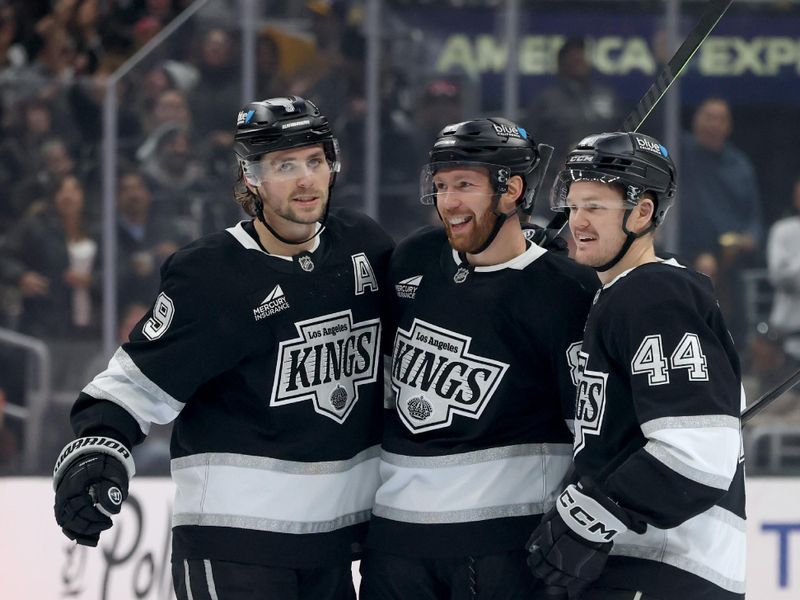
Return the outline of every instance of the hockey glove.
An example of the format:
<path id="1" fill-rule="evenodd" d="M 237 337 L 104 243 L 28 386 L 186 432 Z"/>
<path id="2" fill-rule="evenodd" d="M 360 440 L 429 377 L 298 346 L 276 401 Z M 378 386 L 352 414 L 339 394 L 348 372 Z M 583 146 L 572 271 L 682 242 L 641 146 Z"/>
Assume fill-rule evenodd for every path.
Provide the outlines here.
<path id="1" fill-rule="evenodd" d="M 112 526 L 111 515 L 119 513 L 123 501 L 128 497 L 128 481 L 135 473 L 134 463 L 130 453 L 124 445 L 113 439 L 99 436 L 79 438 L 67 445 L 60 454 L 54 468 L 55 518 L 67 537 L 83 545 L 94 546 L 98 544 L 100 532 Z"/>
<path id="2" fill-rule="evenodd" d="M 645 531 L 638 524 L 634 525 L 625 511 L 591 485 L 587 480 L 575 485 L 569 485 L 559 497 L 554 508 L 547 513 L 528 541 L 527 548 L 530 554 L 527 561 L 534 575 L 548 585 L 563 588 L 568 592 L 570 598 L 576 597 L 602 574 L 612 545 L 612 541 L 617 535 L 630 529 Z"/>

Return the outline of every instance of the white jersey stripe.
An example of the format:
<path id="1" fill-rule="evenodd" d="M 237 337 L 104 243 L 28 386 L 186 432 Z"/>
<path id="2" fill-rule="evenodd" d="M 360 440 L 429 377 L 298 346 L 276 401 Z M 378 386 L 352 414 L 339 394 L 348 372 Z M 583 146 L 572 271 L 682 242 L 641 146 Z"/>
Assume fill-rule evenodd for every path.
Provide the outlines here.
<path id="1" fill-rule="evenodd" d="M 142 373 L 123 349 L 119 348 L 109 362 L 107 369 L 97 375 L 82 391 L 94 398 L 108 400 L 122 407 L 134 417 L 145 435 L 149 432 L 150 423 L 166 424 L 175 419 L 185 405 L 164 391 Z"/>
<path id="2" fill-rule="evenodd" d="M 643 424 L 642 430 L 649 439 L 645 447 L 646 451 L 668 467 L 687 478 L 702 484 L 724 490 L 728 489 L 737 469 L 740 450 L 740 434 L 738 419 L 731 417 L 717 416 L 715 417 L 693 417 L 669 419 L 659 419 Z"/>
<path id="3" fill-rule="evenodd" d="M 524 444 L 447 456 L 428 457 L 406 456 L 383 452 L 381 464 L 381 486 L 376 495 L 374 515 L 409 523 L 458 523 L 502 517 L 540 514 L 552 504 L 558 491 L 558 487 L 571 462 L 570 446 L 565 444 Z"/>
<path id="4" fill-rule="evenodd" d="M 716 506 L 674 528 L 665 530 L 650 526 L 642 536 L 629 531 L 615 538 L 611 553 L 617 555 L 645 559 L 668 564 L 701 577 L 731 592 L 741 594 L 745 593 L 746 537 L 744 520 L 724 509 Z"/>
<path id="5" fill-rule="evenodd" d="M 330 463 L 305 463 L 229 454 L 204 454 L 172 460 L 172 477 L 177 486 L 173 514 L 173 525 L 198 525 L 221 526 L 290 533 L 309 533 L 330 531 L 367 520 L 379 481 L 377 450 L 371 449 L 348 461 L 334 461 Z"/>
<path id="6" fill-rule="evenodd" d="M 204 565 L 206 578 L 209 594 L 211 600 L 218 600 L 213 574 L 212 568 L 210 560 L 204 559 Z"/>

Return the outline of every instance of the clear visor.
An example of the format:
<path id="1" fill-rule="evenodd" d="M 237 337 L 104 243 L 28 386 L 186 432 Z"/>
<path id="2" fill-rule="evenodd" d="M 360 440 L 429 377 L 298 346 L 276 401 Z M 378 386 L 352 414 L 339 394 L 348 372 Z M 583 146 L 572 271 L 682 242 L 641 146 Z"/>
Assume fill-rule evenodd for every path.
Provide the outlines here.
<path id="1" fill-rule="evenodd" d="M 265 155 L 258 160 L 242 160 L 241 165 L 251 185 L 259 185 L 268 181 L 278 182 L 308 178 L 326 177 L 330 179 L 339 171 L 340 165 L 339 161 L 331 162 L 326 157 L 324 152 L 321 148 L 318 153 L 303 157 L 291 156 L 272 157 Z"/>
<path id="2" fill-rule="evenodd" d="M 472 194 L 486 196 L 494 193 L 491 181 L 491 174 L 505 168 L 498 165 L 476 162 L 466 162 L 454 161 L 429 163 L 422 168 L 420 176 L 420 200 L 424 205 L 436 205 L 437 198 L 445 194 Z"/>
<path id="3" fill-rule="evenodd" d="M 578 202 L 574 199 L 570 200 L 568 197 L 571 185 L 576 182 L 596 182 L 606 184 L 617 183 L 627 188 L 628 186 L 617 177 L 610 175 L 603 174 L 588 170 L 572 169 L 568 169 L 560 172 L 556 178 L 553 185 L 550 196 L 550 206 L 553 211 L 561 212 L 567 209 L 575 208 L 576 204 L 586 204 L 583 202 Z M 624 194 L 624 199 L 620 209 L 633 207 L 637 204 L 629 200 L 627 194 Z"/>

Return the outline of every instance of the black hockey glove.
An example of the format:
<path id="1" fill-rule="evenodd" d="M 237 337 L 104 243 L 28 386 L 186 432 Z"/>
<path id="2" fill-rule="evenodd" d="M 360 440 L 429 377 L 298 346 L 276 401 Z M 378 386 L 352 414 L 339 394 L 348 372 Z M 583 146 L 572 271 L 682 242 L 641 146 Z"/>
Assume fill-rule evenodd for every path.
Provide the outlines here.
<path id="1" fill-rule="evenodd" d="M 591 485 L 589 481 L 583 480 L 576 485 L 569 485 L 559 497 L 554 508 L 547 513 L 528 541 L 527 548 L 530 554 L 527 561 L 534 575 L 548 585 L 565 589 L 571 598 L 579 597 L 580 593 L 602 574 L 612 545 L 612 540 L 620 533 L 632 529 L 638 533 L 644 533 L 644 526 L 633 523 L 625 511 Z"/>
<path id="2" fill-rule="evenodd" d="M 55 517 L 63 532 L 68 538 L 82 545 L 94 546 L 98 544 L 100 532 L 112 526 L 111 515 L 119 513 L 123 501 L 127 498 L 129 480 L 135 472 L 133 460 L 130 453 L 124 445 L 113 439 L 99 436 L 79 438 L 67 445 L 60 454 L 54 469 Z"/>

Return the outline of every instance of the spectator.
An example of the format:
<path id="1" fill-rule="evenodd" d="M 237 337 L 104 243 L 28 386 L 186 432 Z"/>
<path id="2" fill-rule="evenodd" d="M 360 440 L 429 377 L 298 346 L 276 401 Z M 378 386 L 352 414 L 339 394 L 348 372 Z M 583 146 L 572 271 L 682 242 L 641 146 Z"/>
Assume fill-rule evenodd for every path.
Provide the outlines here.
<path id="1" fill-rule="evenodd" d="M 550 173 L 554 173 L 561 166 L 568 151 L 581 139 L 595 131 L 613 131 L 619 128 L 622 114 L 617 96 L 611 88 L 593 80 L 591 65 L 586 55 L 585 41 L 581 38 L 568 38 L 557 53 L 557 82 L 543 89 L 533 101 L 528 110 L 530 126 L 543 139 L 555 147 Z M 544 203 L 538 203 L 535 214 L 551 217 Z M 550 189 L 551 178 L 544 182 L 544 189 Z"/>
<path id="2" fill-rule="evenodd" d="M 153 146 L 150 152 L 142 157 L 141 171 L 147 177 L 153 193 L 154 207 L 161 217 L 172 219 L 180 229 L 181 234 L 193 238 L 201 233 L 204 204 L 208 189 L 205 170 L 201 162 L 193 157 L 188 129 L 183 125 L 175 123 L 166 123 L 153 134 Z"/>
<path id="3" fill-rule="evenodd" d="M 236 64 L 238 58 L 234 52 L 234 42 L 229 32 L 220 27 L 214 27 L 202 34 L 198 65 L 200 80 L 192 92 L 190 99 L 191 110 L 197 135 L 204 140 L 209 136 L 211 142 L 230 148 L 232 144 L 232 135 L 230 129 L 229 114 L 239 106 L 241 93 L 240 70 Z"/>
<path id="4" fill-rule="evenodd" d="M 680 253 L 684 259 L 693 262 L 700 255 L 706 253 L 719 257 L 724 246 L 737 252 L 748 253 L 757 249 L 762 233 L 759 192 L 754 167 L 749 158 L 729 141 L 733 124 L 729 105 L 725 99 L 710 97 L 700 104 L 693 116 L 691 135 L 685 135 L 681 149 L 680 180 L 681 184 L 680 203 Z"/>
<path id="5" fill-rule="evenodd" d="M 151 211 L 152 195 L 147 181 L 143 175 L 134 169 L 121 173 L 118 182 L 117 203 L 118 207 L 117 252 L 118 278 L 118 298 L 126 303 L 137 302 L 148 304 L 157 293 L 159 285 L 159 269 L 164 260 L 181 245 L 174 226 L 168 218 L 160 218 Z"/>
<path id="6" fill-rule="evenodd" d="M 9 236 L 7 243 L 11 266 L 5 269 L 7 276 L 14 277 L 22 297 L 22 311 L 18 327 L 23 333 L 48 339 L 81 338 L 93 337 L 97 332 L 97 299 L 93 285 L 98 245 L 89 233 L 83 216 L 84 204 L 84 187 L 75 175 L 66 175 L 54 188 L 51 205 L 25 219 Z"/>
<path id="7" fill-rule="evenodd" d="M 794 182 L 792 204 L 792 215 L 777 221 L 769 231 L 767 246 L 767 258 L 770 280 L 775 289 L 773 305 L 769 320 L 771 328 L 782 338 L 784 352 L 796 362 L 800 362 L 800 177 Z"/>
<path id="8" fill-rule="evenodd" d="M 679 177 L 681 188 L 679 200 L 679 253 L 682 259 L 700 271 L 716 273 L 717 291 L 724 316 L 736 341 L 743 344 L 746 335 L 738 273 L 743 268 L 757 266 L 762 232 L 759 191 L 754 167 L 749 158 L 728 140 L 732 131 L 732 119 L 729 105 L 723 98 L 711 97 L 700 104 L 693 116 L 691 133 L 683 137 L 680 156 Z"/>
<path id="9" fill-rule="evenodd" d="M 64 139 L 56 137 L 47 140 L 42 143 L 38 153 L 30 163 L 31 172 L 28 177 L 23 177 L 13 188 L 10 206 L 17 217 L 21 217 L 25 212 L 30 212 L 37 204 L 48 200 L 47 195 L 62 178 L 76 172 L 76 163 Z"/>
<path id="10" fill-rule="evenodd" d="M 153 105 L 151 112 L 143 116 L 143 126 L 148 135 L 148 139 L 143 146 L 144 147 L 151 135 L 163 125 L 169 123 L 176 123 L 188 127 L 192 122 L 192 115 L 186 95 L 183 91 L 175 88 L 170 88 L 161 92 Z"/>

